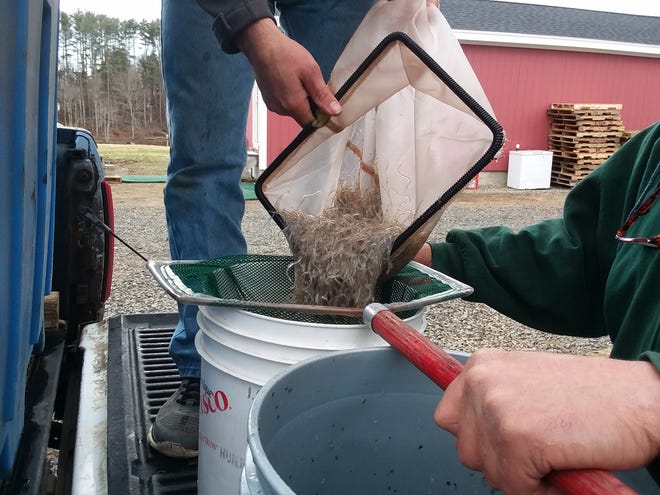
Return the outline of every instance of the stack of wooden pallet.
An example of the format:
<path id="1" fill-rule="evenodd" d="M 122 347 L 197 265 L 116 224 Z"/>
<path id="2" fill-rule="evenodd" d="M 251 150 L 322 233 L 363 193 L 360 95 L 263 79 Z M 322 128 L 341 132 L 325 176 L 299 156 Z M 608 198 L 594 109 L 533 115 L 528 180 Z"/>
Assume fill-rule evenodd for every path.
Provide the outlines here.
<path id="1" fill-rule="evenodd" d="M 621 118 L 621 104 L 586 104 L 558 103 L 552 104 L 548 112 L 550 119 L 549 150 L 553 152 L 553 162 L 551 176 L 551 180 L 554 184 L 564 186 L 573 186 L 607 159 L 620 147 L 624 128 Z"/>
<path id="2" fill-rule="evenodd" d="M 638 130 L 624 130 L 622 134 L 621 141 L 621 145 L 622 145 L 630 139 L 636 134 L 640 131 Z"/>

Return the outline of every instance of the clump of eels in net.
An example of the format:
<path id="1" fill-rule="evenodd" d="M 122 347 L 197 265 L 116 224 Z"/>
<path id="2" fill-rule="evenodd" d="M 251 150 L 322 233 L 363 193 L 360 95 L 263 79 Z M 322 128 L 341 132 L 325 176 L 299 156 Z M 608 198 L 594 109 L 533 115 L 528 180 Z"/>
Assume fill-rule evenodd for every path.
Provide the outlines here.
<path id="1" fill-rule="evenodd" d="M 293 300 L 298 304 L 346 307 L 363 307 L 374 301 L 375 292 L 380 274 L 391 267 L 391 247 L 395 239 L 405 229 L 402 225 L 384 220 L 378 188 L 374 188 L 363 194 L 358 187 L 350 187 L 340 184 L 336 192 L 333 205 L 325 209 L 321 214 L 316 216 L 287 210 L 280 212 L 285 223 L 284 232 L 293 255 L 294 283 Z"/>

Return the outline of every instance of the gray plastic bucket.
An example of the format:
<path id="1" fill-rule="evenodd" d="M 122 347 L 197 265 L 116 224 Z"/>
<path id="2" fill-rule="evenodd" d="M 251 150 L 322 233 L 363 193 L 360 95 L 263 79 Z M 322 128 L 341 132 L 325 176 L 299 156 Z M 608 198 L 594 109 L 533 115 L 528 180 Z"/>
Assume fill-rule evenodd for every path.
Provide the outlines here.
<path id="1" fill-rule="evenodd" d="M 476 495 L 500 493 L 488 486 L 481 474 L 465 467 L 459 461 L 453 436 L 435 425 L 433 414 L 443 391 L 391 348 L 372 348 L 333 353 L 307 360 L 291 367 L 268 382 L 257 395 L 250 411 L 248 423 L 248 448 L 240 488 L 240 495 L 297 494 L 384 494 L 472 494 Z M 658 488 L 645 469 L 618 475 L 639 493 L 657 493 Z M 465 362 L 467 354 L 451 353 L 460 360 Z"/>

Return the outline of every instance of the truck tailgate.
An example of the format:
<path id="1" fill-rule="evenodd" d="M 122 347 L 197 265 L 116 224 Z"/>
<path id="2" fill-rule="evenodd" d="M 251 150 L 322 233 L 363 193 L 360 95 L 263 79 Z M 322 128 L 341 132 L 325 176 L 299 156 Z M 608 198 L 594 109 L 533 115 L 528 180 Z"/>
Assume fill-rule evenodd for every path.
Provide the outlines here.
<path id="1" fill-rule="evenodd" d="M 85 350 L 74 469 L 73 494 L 93 493 L 158 494 L 196 494 L 197 460 L 170 459 L 153 451 L 147 444 L 147 432 L 159 408 L 178 387 L 180 380 L 177 369 L 168 352 L 169 341 L 177 322 L 177 313 L 118 315 L 85 328 L 82 344 Z M 94 456 L 93 451 L 106 453 Z"/>

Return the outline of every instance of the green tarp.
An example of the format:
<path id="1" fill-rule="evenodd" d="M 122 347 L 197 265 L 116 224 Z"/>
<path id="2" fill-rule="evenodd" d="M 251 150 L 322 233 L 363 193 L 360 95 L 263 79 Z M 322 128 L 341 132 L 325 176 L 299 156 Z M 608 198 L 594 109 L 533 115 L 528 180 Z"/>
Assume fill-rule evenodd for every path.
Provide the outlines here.
<path id="1" fill-rule="evenodd" d="M 122 178 L 122 182 L 129 183 L 164 183 L 166 180 L 166 176 L 150 175 L 124 175 Z M 257 200 L 254 188 L 254 183 L 242 182 L 241 185 L 243 190 L 244 198 L 247 200 Z"/>

